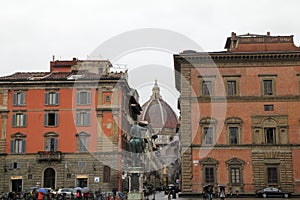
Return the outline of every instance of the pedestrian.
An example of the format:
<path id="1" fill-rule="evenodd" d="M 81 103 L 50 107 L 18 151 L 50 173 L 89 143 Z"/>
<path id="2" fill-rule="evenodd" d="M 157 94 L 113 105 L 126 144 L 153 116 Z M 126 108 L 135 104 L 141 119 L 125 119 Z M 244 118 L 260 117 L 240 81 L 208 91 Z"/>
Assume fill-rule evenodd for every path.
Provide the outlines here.
<path id="1" fill-rule="evenodd" d="M 208 199 L 211 200 L 212 200 L 213 190 L 211 185 L 208 190 Z"/>
<path id="2" fill-rule="evenodd" d="M 225 195 L 224 191 L 221 191 L 220 195 L 220 199 L 223 200 L 225 199 Z"/>
<path id="3" fill-rule="evenodd" d="M 76 200 L 81 200 L 82 198 L 81 192 L 82 191 L 78 190 L 76 192 Z"/>
<path id="4" fill-rule="evenodd" d="M 84 200 L 88 200 L 89 196 L 89 192 L 87 191 L 83 193 Z"/>
<path id="5" fill-rule="evenodd" d="M 43 193 L 42 192 L 38 192 L 38 200 L 43 200 Z"/>

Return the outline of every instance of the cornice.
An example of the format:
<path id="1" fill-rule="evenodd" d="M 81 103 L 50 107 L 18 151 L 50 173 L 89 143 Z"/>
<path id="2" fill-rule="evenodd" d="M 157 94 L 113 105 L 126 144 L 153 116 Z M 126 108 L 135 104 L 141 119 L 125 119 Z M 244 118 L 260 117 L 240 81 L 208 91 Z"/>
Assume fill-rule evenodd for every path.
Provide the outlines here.
<path id="1" fill-rule="evenodd" d="M 285 64 L 286 65 L 295 65 L 300 63 L 300 51 L 294 52 L 220 52 L 204 53 L 184 54 L 174 55 L 174 59 L 175 63 L 188 64 L 188 63 L 193 64 L 208 64 L 212 65 L 214 63 L 219 67 L 229 63 L 233 64 L 237 64 L 240 66 L 254 66 L 256 62 L 260 67 L 262 63 L 266 63 L 265 65 Z"/>
<path id="2" fill-rule="evenodd" d="M 267 144 L 243 144 L 237 145 L 221 144 L 217 144 L 210 146 L 198 144 L 191 144 L 191 148 L 194 150 L 213 150 L 222 149 L 227 150 L 244 149 L 248 149 L 253 151 L 258 150 L 264 150 L 269 149 L 276 150 L 285 150 L 298 149 L 300 148 L 300 144 L 271 144 L 273 145 Z"/>
<path id="3" fill-rule="evenodd" d="M 191 100 L 191 102 L 199 102 L 203 103 L 203 102 L 207 103 L 212 102 L 210 103 L 219 102 L 235 103 L 238 102 L 299 102 L 300 100 L 300 96 L 298 95 L 294 96 L 230 96 L 226 97 L 222 96 L 202 97 L 187 97 L 181 96 L 180 100 L 182 101 Z"/>

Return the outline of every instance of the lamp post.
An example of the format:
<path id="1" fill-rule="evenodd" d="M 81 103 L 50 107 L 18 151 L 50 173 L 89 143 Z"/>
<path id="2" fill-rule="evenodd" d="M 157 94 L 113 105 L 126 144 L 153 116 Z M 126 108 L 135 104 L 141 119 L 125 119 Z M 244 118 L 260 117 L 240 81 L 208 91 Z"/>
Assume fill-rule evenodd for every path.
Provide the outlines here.
<path id="1" fill-rule="evenodd" d="M 154 189 L 153 193 L 154 191 L 153 195 L 153 199 L 151 200 L 155 200 L 156 188 L 156 171 L 153 172 L 154 178 Z"/>

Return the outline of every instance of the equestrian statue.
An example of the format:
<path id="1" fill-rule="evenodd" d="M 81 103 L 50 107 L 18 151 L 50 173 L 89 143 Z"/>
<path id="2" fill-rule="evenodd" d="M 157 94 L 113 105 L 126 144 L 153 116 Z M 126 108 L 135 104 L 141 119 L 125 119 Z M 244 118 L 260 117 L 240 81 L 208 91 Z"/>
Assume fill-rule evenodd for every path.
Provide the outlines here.
<path id="1" fill-rule="evenodd" d="M 140 126 L 135 122 L 135 124 L 131 127 L 130 132 L 131 137 L 129 141 L 129 149 L 131 153 L 131 155 L 132 161 L 134 166 L 139 167 L 141 166 L 141 153 L 143 153 L 145 148 L 145 143 L 143 138 L 142 137 L 142 131 L 147 129 Z"/>

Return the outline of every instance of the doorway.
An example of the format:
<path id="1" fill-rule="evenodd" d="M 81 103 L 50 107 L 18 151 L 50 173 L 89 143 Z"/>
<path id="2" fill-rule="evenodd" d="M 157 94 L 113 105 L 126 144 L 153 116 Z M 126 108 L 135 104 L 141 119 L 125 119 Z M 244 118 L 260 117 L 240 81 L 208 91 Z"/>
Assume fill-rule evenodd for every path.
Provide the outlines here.
<path id="1" fill-rule="evenodd" d="M 45 168 L 44 175 L 44 187 L 46 188 L 50 188 L 55 189 L 55 170 L 52 168 L 47 168 L 46 170 Z"/>
<path id="2" fill-rule="evenodd" d="M 22 191 L 22 179 L 13 179 L 12 181 L 11 179 L 12 187 L 12 191 L 16 192 L 17 193 Z"/>

